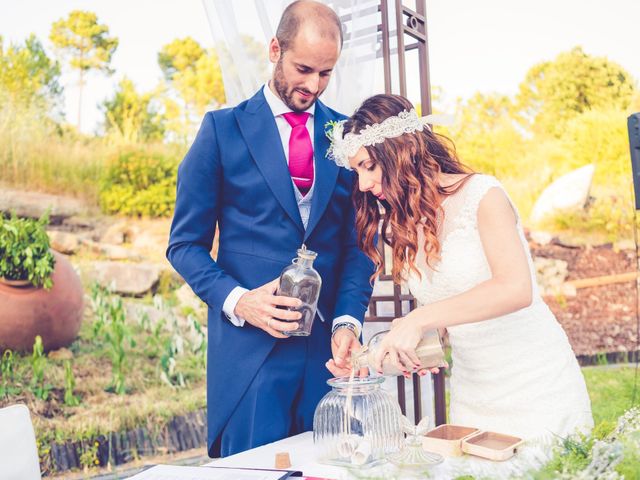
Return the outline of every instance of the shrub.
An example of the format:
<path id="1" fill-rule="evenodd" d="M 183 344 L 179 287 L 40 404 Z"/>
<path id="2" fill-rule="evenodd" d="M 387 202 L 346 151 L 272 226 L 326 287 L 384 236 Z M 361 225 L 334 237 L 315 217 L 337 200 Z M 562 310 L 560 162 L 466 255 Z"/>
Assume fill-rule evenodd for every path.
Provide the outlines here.
<path id="1" fill-rule="evenodd" d="M 552 231 L 570 231 L 574 236 L 583 235 L 597 236 L 601 240 L 612 242 L 625 238 L 629 239 L 633 238 L 633 221 L 634 214 L 632 201 L 629 196 L 615 192 L 601 189 L 593 201 L 584 210 L 576 210 L 560 211 L 538 223 L 541 228 Z"/>
<path id="2" fill-rule="evenodd" d="M 10 280 L 27 280 L 34 286 L 39 287 L 43 285 L 45 289 L 49 289 L 53 286 L 52 276 L 54 269 L 55 259 L 50 250 L 50 242 L 44 227 L 48 224 L 48 214 L 44 214 L 39 220 L 18 218 L 14 213 L 10 219 L 5 219 L 0 215 L 0 277 Z"/>
<path id="3" fill-rule="evenodd" d="M 633 238 L 633 226 L 634 210 L 631 163 L 629 159 L 629 148 L 626 124 L 626 112 L 614 110 L 592 110 L 581 115 L 568 122 L 562 141 L 566 156 L 562 169 L 569 170 L 589 164 L 596 166 L 591 193 L 592 201 L 587 209 L 557 213 L 554 217 L 547 219 L 541 226 L 548 229 L 570 231 L 574 234 L 596 234 L 610 241 Z"/>
<path id="4" fill-rule="evenodd" d="M 127 359 L 126 342 L 132 348 L 136 346 L 132 330 L 126 320 L 126 312 L 121 297 L 112 294 L 109 288 L 104 288 L 94 283 L 91 294 L 91 301 L 97 320 L 93 327 L 94 342 L 101 342 L 99 335 L 103 334 L 112 363 L 112 383 L 107 387 L 107 391 L 114 392 L 120 395 L 127 393 L 125 378 L 125 370 L 128 364 Z"/>
<path id="5" fill-rule="evenodd" d="M 74 395 L 75 383 L 75 379 L 71 365 L 71 361 L 67 360 L 64 362 L 65 378 L 64 403 L 68 406 L 76 406 L 80 405 L 80 399 Z"/>
<path id="6" fill-rule="evenodd" d="M 163 217 L 171 215 L 175 201 L 176 178 L 178 162 L 174 157 L 142 150 L 129 150 L 121 153 L 109 162 L 101 182 L 99 198 L 101 208 L 105 213 L 112 214 L 117 213 L 132 216 Z"/>
<path id="7" fill-rule="evenodd" d="M 22 390 L 16 385 L 15 378 L 15 359 L 12 350 L 9 349 L 5 350 L 0 358 L 0 399 L 13 395 L 19 394 Z"/>
<path id="8" fill-rule="evenodd" d="M 41 335 L 37 335 L 35 339 L 31 360 L 32 370 L 31 389 L 35 396 L 40 399 L 46 401 L 52 388 L 53 387 L 45 382 L 45 371 L 47 368 L 47 358 L 44 352 Z"/>

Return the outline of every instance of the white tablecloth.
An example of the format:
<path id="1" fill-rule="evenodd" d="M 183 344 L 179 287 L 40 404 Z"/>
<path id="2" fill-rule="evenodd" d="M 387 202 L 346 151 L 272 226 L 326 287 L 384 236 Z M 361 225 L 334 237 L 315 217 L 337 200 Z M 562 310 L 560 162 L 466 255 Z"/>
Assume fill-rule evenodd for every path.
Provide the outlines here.
<path id="1" fill-rule="evenodd" d="M 301 434 L 224 458 L 215 460 L 208 465 L 216 466 L 262 468 L 275 468 L 275 453 L 285 452 L 289 453 L 292 465 L 291 469 L 302 471 L 305 476 L 323 477 L 341 480 L 349 480 L 357 478 L 366 479 L 383 479 L 390 480 L 394 479 L 425 478 L 424 476 L 413 476 L 409 473 L 399 471 L 392 465 L 388 464 L 378 467 L 365 470 L 354 471 L 339 467 L 321 464 L 317 460 L 317 451 L 313 444 L 313 432 L 306 432 Z M 431 478 L 444 480 L 452 479 L 465 474 L 474 474 L 479 477 L 492 478 L 512 478 L 516 472 L 522 473 L 527 470 L 527 463 L 534 469 L 539 461 L 539 451 L 521 451 L 513 458 L 505 462 L 494 462 L 477 457 L 467 456 L 456 458 L 445 458 L 444 462 L 430 468 Z"/>
<path id="2" fill-rule="evenodd" d="M 316 450 L 313 444 L 313 432 L 306 432 L 301 434 L 224 458 L 215 460 L 209 464 L 216 466 L 262 468 L 275 468 L 275 454 L 288 451 L 292 465 L 291 470 L 301 470 L 307 476 L 325 477 L 338 479 L 345 478 L 345 469 L 338 467 L 320 464 L 316 459 Z"/>

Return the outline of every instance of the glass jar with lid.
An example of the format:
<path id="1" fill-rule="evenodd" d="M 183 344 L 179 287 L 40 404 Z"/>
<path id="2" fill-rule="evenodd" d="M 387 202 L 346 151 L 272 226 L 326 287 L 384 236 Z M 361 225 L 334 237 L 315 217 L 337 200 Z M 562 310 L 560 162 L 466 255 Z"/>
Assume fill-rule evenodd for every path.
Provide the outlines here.
<path id="1" fill-rule="evenodd" d="M 398 403 L 386 392 L 380 388 L 384 377 L 342 377 L 330 379 L 327 383 L 333 388 L 319 403 L 314 414 L 313 430 L 314 444 L 319 448 L 320 462 L 334 465 L 366 467 L 378 465 L 383 462 L 388 455 L 399 450 L 402 445 L 404 437 L 401 427 L 401 412 Z"/>
<path id="2" fill-rule="evenodd" d="M 294 323 L 298 323 L 298 328 L 282 332 L 286 335 L 293 336 L 306 336 L 310 335 L 314 319 L 316 315 L 317 306 L 322 282 L 320 275 L 313 267 L 313 261 L 317 258 L 317 253 L 307 249 L 304 243 L 301 248 L 297 250 L 297 258 L 293 259 L 292 264 L 284 268 L 280 275 L 279 284 L 277 295 L 292 297 L 297 298 L 302 301 L 302 306 L 290 309 L 301 313 L 301 318 Z"/>

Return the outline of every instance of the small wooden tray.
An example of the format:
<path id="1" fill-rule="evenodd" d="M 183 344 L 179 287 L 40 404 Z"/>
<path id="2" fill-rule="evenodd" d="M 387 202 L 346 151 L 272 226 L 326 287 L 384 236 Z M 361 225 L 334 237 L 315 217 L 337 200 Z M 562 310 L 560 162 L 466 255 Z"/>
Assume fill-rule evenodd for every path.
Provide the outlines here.
<path id="1" fill-rule="evenodd" d="M 516 452 L 518 447 L 524 443 L 521 438 L 495 432 L 485 431 L 480 431 L 475 434 L 469 436 L 462 440 L 461 444 L 461 448 L 463 452 L 496 461 L 503 461 L 512 457 Z"/>
<path id="2" fill-rule="evenodd" d="M 438 453 L 444 456 L 460 456 L 464 453 L 461 448 L 461 444 L 462 440 L 479 432 L 479 430 L 475 428 L 463 426 L 447 424 L 443 424 L 426 433 L 422 440 L 422 448 L 427 451 Z"/>

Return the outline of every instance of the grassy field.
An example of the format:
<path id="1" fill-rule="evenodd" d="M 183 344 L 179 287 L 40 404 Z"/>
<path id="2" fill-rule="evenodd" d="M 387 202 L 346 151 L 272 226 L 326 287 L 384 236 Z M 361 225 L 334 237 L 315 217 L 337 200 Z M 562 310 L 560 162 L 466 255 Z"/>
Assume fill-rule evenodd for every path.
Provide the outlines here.
<path id="1" fill-rule="evenodd" d="M 636 366 L 620 366 L 612 365 L 601 367 L 586 367 L 582 369 L 587 385 L 592 404 L 592 409 L 595 423 L 598 424 L 604 421 L 613 422 L 623 413 L 633 405 L 640 406 L 640 392 L 636 392 L 634 400 L 634 386 L 636 379 Z"/>

